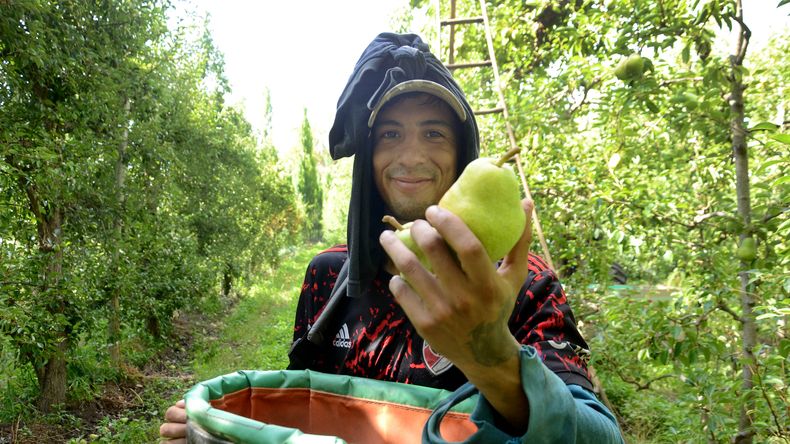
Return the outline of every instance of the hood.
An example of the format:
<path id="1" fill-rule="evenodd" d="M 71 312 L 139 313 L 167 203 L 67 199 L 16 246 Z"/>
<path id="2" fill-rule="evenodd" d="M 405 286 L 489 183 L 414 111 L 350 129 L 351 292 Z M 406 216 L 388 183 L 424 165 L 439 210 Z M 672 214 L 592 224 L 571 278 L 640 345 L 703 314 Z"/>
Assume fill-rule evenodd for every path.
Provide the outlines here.
<path id="1" fill-rule="evenodd" d="M 347 240 L 350 264 L 347 290 L 349 296 L 358 297 L 362 288 L 374 278 L 385 254 L 378 241 L 379 234 L 387 227 L 381 221 L 385 211 L 385 205 L 378 193 L 373 180 L 372 145 L 368 123 L 372 110 L 381 97 L 398 84 L 411 80 L 422 79 L 433 81 L 447 88 L 462 103 L 468 117 L 463 124 L 458 156 L 458 174 L 479 155 L 479 135 L 472 108 L 447 69 L 429 50 L 428 46 L 416 34 L 381 33 L 364 51 L 354 69 L 338 102 L 335 119 L 329 134 L 330 152 L 334 160 L 354 155 L 351 197 L 348 213 Z"/>

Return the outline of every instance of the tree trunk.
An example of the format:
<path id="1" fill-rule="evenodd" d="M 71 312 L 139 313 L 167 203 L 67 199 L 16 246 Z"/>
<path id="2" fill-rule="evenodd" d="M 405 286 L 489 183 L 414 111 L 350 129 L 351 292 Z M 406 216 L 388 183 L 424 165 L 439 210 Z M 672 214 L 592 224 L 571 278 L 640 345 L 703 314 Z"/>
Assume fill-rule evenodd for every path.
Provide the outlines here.
<path id="1" fill-rule="evenodd" d="M 67 371 L 67 364 L 66 355 L 69 348 L 69 343 L 65 334 L 60 334 L 59 337 L 60 342 L 56 345 L 44 367 L 38 370 L 40 396 L 38 400 L 38 407 L 42 412 L 47 413 L 51 412 L 54 406 L 66 402 Z"/>
<path id="2" fill-rule="evenodd" d="M 741 0 L 737 0 L 736 20 L 740 25 L 736 53 L 730 56 L 731 67 L 729 104 L 731 111 L 731 131 L 733 155 L 736 169 L 736 192 L 738 213 L 745 227 L 739 237 L 740 242 L 753 235 L 751 231 L 751 214 L 749 172 L 746 133 L 744 126 L 744 101 L 743 94 L 745 87 L 741 69 L 751 33 L 743 22 L 743 14 Z M 753 310 L 755 302 L 753 285 L 749 285 L 749 272 L 751 262 L 741 261 L 739 274 L 740 284 L 742 342 L 742 397 L 738 432 L 732 441 L 737 444 L 751 444 L 754 436 L 752 412 L 756 406 L 752 392 L 754 385 L 754 377 L 753 373 L 755 360 L 753 351 L 756 344 L 756 328 Z"/>
<path id="3" fill-rule="evenodd" d="M 227 264 L 223 273 L 221 295 L 224 298 L 228 298 L 233 285 L 232 266 L 229 264 Z"/>
<path id="4" fill-rule="evenodd" d="M 25 178 L 20 177 L 20 181 L 28 197 L 30 208 L 37 220 L 38 250 L 47 257 L 42 272 L 42 281 L 40 297 L 45 298 L 49 303 L 45 305 L 51 314 L 63 314 L 66 308 L 66 299 L 59 287 L 61 282 L 63 253 L 60 247 L 62 231 L 62 210 L 51 202 L 44 204 L 35 185 L 27 182 Z M 40 389 L 38 403 L 39 409 L 43 412 L 50 412 L 54 406 L 65 402 L 67 382 L 66 378 L 67 354 L 71 344 L 65 326 L 56 326 L 60 329 L 50 338 L 55 344 L 47 344 L 47 348 L 42 357 L 43 364 L 37 365 L 36 372 Z"/>
<path id="5" fill-rule="evenodd" d="M 120 252 L 122 244 L 122 235 L 125 200 L 126 196 L 124 188 L 127 166 L 126 152 L 128 145 L 129 130 L 128 117 L 130 110 L 130 100 L 126 98 L 124 104 L 125 117 L 123 134 L 118 149 L 118 156 L 115 167 L 115 194 L 117 207 L 114 216 L 113 226 L 112 261 L 112 283 L 110 305 L 110 313 L 108 339 L 111 363 L 117 369 L 121 369 L 120 326 L 120 310 L 121 286 L 119 281 L 120 275 Z"/>

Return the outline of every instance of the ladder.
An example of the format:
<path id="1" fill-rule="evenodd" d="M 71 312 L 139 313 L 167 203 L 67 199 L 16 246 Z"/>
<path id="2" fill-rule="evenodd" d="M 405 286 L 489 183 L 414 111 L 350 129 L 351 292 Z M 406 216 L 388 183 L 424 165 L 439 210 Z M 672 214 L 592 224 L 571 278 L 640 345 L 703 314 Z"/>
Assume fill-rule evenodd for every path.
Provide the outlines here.
<path id="1" fill-rule="evenodd" d="M 497 65 L 490 25 L 487 13 L 486 0 L 479 0 L 481 17 L 456 18 L 456 0 L 450 0 L 450 18 L 444 20 L 440 20 L 440 0 L 435 0 L 435 8 L 438 24 L 437 28 L 438 50 L 441 55 L 442 41 L 441 43 L 442 27 L 449 26 L 448 59 L 445 65 L 450 71 L 486 67 L 491 67 L 493 71 L 495 88 L 498 96 L 498 105 L 492 108 L 475 110 L 474 115 L 498 114 L 502 113 L 510 145 L 510 149 L 519 148 L 511 124 Z M 455 32 L 456 26 L 482 24 L 484 28 L 489 60 L 457 63 L 455 59 Z M 542 230 L 538 216 L 536 206 L 532 213 L 532 222 L 539 240 L 544 258 L 550 267 L 557 272 L 550 255 Z M 522 149 L 514 158 L 520 179 L 527 198 L 533 200 L 525 176 L 521 156 Z M 535 145 L 538 137 L 527 138 Z"/>

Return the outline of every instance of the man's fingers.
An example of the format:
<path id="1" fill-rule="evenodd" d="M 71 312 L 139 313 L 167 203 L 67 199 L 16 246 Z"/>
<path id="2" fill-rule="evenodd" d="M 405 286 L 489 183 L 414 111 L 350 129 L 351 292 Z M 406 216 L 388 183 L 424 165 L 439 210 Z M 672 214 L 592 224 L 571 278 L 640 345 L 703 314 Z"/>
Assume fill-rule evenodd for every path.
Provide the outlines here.
<path id="1" fill-rule="evenodd" d="M 459 275 L 458 262 L 455 255 L 437 229 L 427 222 L 422 220 L 416 220 L 411 228 L 411 235 L 415 242 L 422 250 L 431 265 L 433 273 L 443 282 L 450 282 L 462 280 L 465 276 Z M 444 296 L 455 296 L 454 292 Z"/>
<path id="2" fill-rule="evenodd" d="M 185 408 L 185 403 L 182 399 L 174 405 L 168 408 L 165 414 L 165 420 L 168 422 L 182 423 L 186 423 L 187 418 L 187 414 Z"/>
<path id="3" fill-rule="evenodd" d="M 493 260 L 489 258 L 485 249 L 479 240 L 464 222 L 456 215 L 449 211 L 434 205 L 426 209 L 426 219 L 437 230 L 457 256 L 461 267 L 467 276 L 475 276 L 482 272 L 487 273 L 493 270 Z M 447 277 L 442 275 L 442 271 L 434 266 L 434 270 L 441 279 Z"/>
<path id="4" fill-rule="evenodd" d="M 168 423 L 161 424 L 159 433 L 162 438 L 175 439 L 182 438 L 186 438 L 186 424 L 182 423 Z M 167 442 L 173 442 L 172 440 Z"/>
<path id="5" fill-rule="evenodd" d="M 187 414 L 185 408 L 185 402 L 183 399 L 178 401 L 175 405 L 169 407 L 165 413 L 165 422 L 160 427 L 160 436 L 169 439 L 166 443 L 186 443 L 186 439 L 179 439 L 186 437 L 186 428 Z"/>
<path id="6" fill-rule="evenodd" d="M 435 290 L 432 286 L 432 281 L 436 281 L 434 277 L 422 264 L 414 253 L 391 231 L 384 231 L 380 236 L 380 243 L 390 258 L 397 269 L 420 294 L 425 294 L 430 291 Z"/>
<path id="7" fill-rule="evenodd" d="M 413 325 L 418 328 L 428 322 L 427 315 L 428 311 L 423 300 L 410 286 L 401 276 L 393 276 L 389 283 L 390 290 L 401 307 Z"/>

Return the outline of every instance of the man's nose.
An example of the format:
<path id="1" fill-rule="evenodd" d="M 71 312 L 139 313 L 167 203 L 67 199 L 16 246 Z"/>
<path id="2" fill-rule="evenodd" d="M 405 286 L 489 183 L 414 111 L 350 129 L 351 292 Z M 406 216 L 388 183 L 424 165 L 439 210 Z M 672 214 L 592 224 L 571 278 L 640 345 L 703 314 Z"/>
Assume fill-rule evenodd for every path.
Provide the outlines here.
<path id="1" fill-rule="evenodd" d="M 427 156 L 427 148 L 425 141 L 420 138 L 418 134 L 409 134 L 404 139 L 400 159 L 402 163 L 407 165 L 423 163 Z"/>

